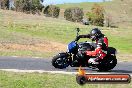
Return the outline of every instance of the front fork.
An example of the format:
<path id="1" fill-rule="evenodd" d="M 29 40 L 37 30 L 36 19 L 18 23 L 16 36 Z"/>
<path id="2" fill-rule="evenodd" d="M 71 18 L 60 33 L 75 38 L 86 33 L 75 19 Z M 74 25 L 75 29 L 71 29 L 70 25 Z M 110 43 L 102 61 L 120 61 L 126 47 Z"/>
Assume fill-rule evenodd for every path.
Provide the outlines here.
<path id="1" fill-rule="evenodd" d="M 73 60 L 73 54 L 66 52 L 65 55 L 66 53 L 67 60 L 69 64 L 70 66 Z"/>

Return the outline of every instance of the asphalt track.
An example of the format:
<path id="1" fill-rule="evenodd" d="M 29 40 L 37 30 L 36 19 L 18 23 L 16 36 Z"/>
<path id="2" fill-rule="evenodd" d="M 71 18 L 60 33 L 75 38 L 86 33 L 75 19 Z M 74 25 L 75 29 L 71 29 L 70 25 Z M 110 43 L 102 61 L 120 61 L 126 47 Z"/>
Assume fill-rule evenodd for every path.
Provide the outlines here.
<path id="1" fill-rule="evenodd" d="M 29 71 L 27 70 L 32 71 L 30 70 L 35 71 L 41 71 L 39 70 L 46 72 L 56 72 L 60 71 L 67 72 L 77 72 L 78 70 L 78 68 L 73 67 L 75 68 L 69 66 L 68 68 L 64 69 L 58 69 L 54 68 L 51 64 L 51 59 L 37 58 L 32 58 L 16 57 L 0 57 L 0 70 L 9 70 L 11 71 L 13 69 L 21 70 L 22 71 L 26 71 L 24 70 Z M 118 73 L 118 74 L 122 73 L 127 74 L 125 73 L 130 74 L 132 75 L 132 62 L 118 62 L 117 66 L 112 70 L 108 72 L 104 72 L 107 73 Z M 102 72 L 98 72 L 97 69 L 91 70 L 93 69 L 87 68 L 85 66 L 84 70 L 85 68 L 86 72 L 91 73 L 100 73 Z"/>

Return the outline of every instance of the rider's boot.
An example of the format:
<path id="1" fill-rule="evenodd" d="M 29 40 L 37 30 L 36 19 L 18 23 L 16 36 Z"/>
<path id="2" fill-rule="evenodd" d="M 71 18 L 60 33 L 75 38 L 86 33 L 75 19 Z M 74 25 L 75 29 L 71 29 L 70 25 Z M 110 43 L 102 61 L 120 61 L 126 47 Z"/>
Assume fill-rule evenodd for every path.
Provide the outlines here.
<path id="1" fill-rule="evenodd" d="M 90 68 L 95 69 L 98 67 L 96 66 L 100 63 L 97 61 L 96 62 L 96 58 L 91 58 L 88 60 L 88 64 L 91 64 Z"/>

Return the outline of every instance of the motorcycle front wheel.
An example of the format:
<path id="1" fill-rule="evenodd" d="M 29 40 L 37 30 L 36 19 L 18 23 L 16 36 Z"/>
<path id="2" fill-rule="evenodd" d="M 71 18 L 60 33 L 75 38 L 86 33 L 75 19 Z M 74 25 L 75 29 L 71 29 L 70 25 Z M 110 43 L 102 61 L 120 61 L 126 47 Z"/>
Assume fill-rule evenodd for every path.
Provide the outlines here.
<path id="1" fill-rule="evenodd" d="M 57 55 L 54 57 L 53 57 L 52 61 L 52 65 L 56 68 L 62 69 L 68 67 L 69 65 L 69 61 L 67 57 L 67 55 L 63 54 L 59 54 Z"/>

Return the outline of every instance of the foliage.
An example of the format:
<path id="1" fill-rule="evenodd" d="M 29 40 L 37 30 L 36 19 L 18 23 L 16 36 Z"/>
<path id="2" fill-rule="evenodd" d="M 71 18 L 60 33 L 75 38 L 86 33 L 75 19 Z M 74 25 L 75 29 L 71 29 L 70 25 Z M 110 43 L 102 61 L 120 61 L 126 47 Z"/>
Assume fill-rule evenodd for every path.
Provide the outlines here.
<path id="1" fill-rule="evenodd" d="M 1 0 L 0 3 L 1 7 L 0 5 L 1 9 L 9 9 L 9 0 Z"/>
<path id="2" fill-rule="evenodd" d="M 64 18 L 69 21 L 76 22 L 81 22 L 82 20 L 84 15 L 83 10 L 77 7 L 71 7 L 73 8 L 69 8 L 65 10 L 64 14 Z"/>
<path id="3" fill-rule="evenodd" d="M 86 14 L 91 24 L 97 26 L 103 26 L 104 24 L 104 11 L 103 7 L 98 4 L 94 4 L 91 10 L 91 12 L 87 12 L 87 14 Z"/>
<path id="4" fill-rule="evenodd" d="M 46 16 L 51 17 L 58 18 L 60 12 L 60 8 L 54 5 L 51 5 L 47 6 L 44 10 L 44 14 L 46 14 Z"/>
<path id="5" fill-rule="evenodd" d="M 15 3 L 16 11 L 18 11 L 28 13 L 36 14 L 37 12 L 39 15 L 42 10 L 43 6 L 41 5 L 39 0 L 17 0 Z"/>

